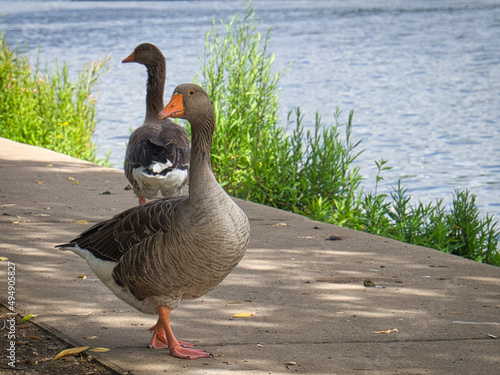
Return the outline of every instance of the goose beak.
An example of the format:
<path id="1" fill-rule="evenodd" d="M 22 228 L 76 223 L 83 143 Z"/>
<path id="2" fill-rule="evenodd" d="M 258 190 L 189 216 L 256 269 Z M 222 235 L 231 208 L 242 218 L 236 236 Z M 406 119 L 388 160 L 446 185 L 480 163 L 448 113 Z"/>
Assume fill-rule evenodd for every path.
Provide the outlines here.
<path id="1" fill-rule="evenodd" d="M 183 105 L 183 101 L 182 94 L 173 94 L 171 99 L 170 101 L 166 106 L 158 115 L 158 119 L 163 119 L 169 117 L 173 117 L 173 118 L 181 116 L 184 114 L 185 109 Z"/>
<path id="2" fill-rule="evenodd" d="M 128 57 L 122 60 L 122 63 L 130 63 L 135 62 L 135 54 L 133 51 Z"/>

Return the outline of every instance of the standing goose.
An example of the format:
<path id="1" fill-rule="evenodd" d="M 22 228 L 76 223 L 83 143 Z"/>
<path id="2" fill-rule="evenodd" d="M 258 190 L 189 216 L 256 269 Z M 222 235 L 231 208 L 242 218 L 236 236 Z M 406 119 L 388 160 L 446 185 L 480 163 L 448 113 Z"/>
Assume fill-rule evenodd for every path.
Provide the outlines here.
<path id="1" fill-rule="evenodd" d="M 148 75 L 146 101 L 146 114 L 144 123 L 131 134 L 127 148 L 124 165 L 125 174 L 139 199 L 139 204 L 145 204 L 147 199 L 156 198 L 159 190 L 164 197 L 180 195 L 183 188 L 187 181 L 188 177 L 190 150 L 189 137 L 186 130 L 169 119 L 158 119 L 157 115 L 164 108 L 163 97 L 166 75 L 166 65 L 165 58 L 159 49 L 153 44 L 145 43 L 136 47 L 132 54 L 123 60 L 122 63 L 136 62 L 146 66 Z"/>
<path id="2" fill-rule="evenodd" d="M 208 95 L 202 88 L 194 84 L 181 84 L 175 90 L 170 102 L 159 116 L 184 118 L 190 122 L 192 131 L 191 170 L 189 176 L 189 196 L 165 198 L 129 209 L 111 219 L 95 225 L 67 244 L 57 246 L 74 252 L 86 260 L 92 270 L 115 295 L 144 313 L 159 315 L 150 344 L 151 348 L 168 348 L 173 356 L 184 358 L 210 357 L 209 353 L 176 339 L 170 327 L 170 314 L 183 298 L 190 299 L 202 296 L 219 284 L 235 267 L 244 255 L 249 239 L 250 226 L 247 216 L 225 192 L 214 177 L 210 161 L 211 147 L 215 121 L 214 114 Z"/>

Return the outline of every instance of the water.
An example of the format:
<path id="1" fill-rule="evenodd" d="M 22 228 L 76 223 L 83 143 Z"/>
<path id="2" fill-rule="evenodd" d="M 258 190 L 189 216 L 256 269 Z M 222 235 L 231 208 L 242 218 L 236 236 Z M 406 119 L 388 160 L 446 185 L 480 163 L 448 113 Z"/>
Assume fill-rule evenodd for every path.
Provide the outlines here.
<path id="1" fill-rule="evenodd" d="M 273 27 L 269 50 L 276 54 L 274 69 L 280 71 L 294 61 L 281 81 L 281 115 L 283 126 L 289 109 L 300 106 L 305 116 L 306 125 L 313 126 L 315 110 L 319 111 L 325 123 L 331 124 L 336 106 L 343 110 L 341 120 L 345 122 L 350 109 L 355 109 L 353 139 L 362 139 L 361 148 L 365 150 L 358 160 L 367 190 L 373 190 L 376 172 L 374 160 L 386 159 L 393 168 L 385 173 L 379 191 L 391 192 L 397 178 L 405 176 L 405 185 L 416 199 L 426 202 L 440 198 L 450 203 L 454 188 L 469 189 L 478 196 L 477 202 L 483 214 L 500 214 L 500 2 L 496 1 L 338 1 L 273 1 L 253 0 L 257 20 L 262 19 L 261 30 Z M 66 63 L 75 77 L 84 63 L 111 55 L 111 70 L 103 76 L 99 85 L 97 114 L 99 122 L 94 139 L 103 154 L 111 149 L 111 162 L 121 168 L 130 128 L 143 123 L 146 73 L 144 67 L 137 64 L 121 64 L 121 60 L 130 54 L 136 45 L 147 41 L 157 45 L 167 57 L 167 98 L 178 83 L 191 81 L 199 68 L 206 34 L 214 19 L 228 21 L 237 10 L 242 15 L 246 2 L 227 1 L 103 2 L 0 2 L 0 13 L 7 12 L 0 22 L 9 43 L 26 47 L 32 61 L 36 61 L 37 47 L 41 46 L 40 59 L 50 64 L 56 60 Z"/>

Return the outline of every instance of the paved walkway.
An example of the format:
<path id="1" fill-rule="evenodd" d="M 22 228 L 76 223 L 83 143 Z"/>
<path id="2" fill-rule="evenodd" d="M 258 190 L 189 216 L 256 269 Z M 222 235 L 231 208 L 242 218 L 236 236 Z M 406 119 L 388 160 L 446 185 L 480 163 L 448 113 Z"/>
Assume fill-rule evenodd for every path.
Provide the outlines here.
<path id="1" fill-rule="evenodd" d="M 172 314 L 173 330 L 180 339 L 193 342 L 215 354 L 214 359 L 180 360 L 169 355 L 167 350 L 148 350 L 149 329 L 155 322 L 155 317 L 142 314 L 115 297 L 91 272 L 84 261 L 73 253 L 56 250 L 53 245 L 68 241 L 91 225 L 136 204 L 133 192 L 124 190 L 127 182 L 121 170 L 98 167 L 51 151 L 0 139 L 0 254 L 16 264 L 16 310 L 22 314 L 38 314 L 37 320 L 77 346 L 91 345 L 112 348 L 106 353 L 91 354 L 124 373 L 137 374 L 295 374 L 500 374 L 500 268 L 480 264 L 436 251 L 309 220 L 300 216 L 248 202 L 236 200 L 250 217 L 252 234 L 247 254 L 235 271 L 216 289 L 201 299 L 183 302 Z M 6 262 L 0 262 L 1 302 L 6 302 Z M 233 318 L 234 314 L 246 312 L 255 314 L 246 318 Z M 370 280 L 375 287 L 364 287 L 365 280 Z M 98 336 L 91 342 L 84 337 Z M 331 235 L 339 240 L 327 240 Z"/>

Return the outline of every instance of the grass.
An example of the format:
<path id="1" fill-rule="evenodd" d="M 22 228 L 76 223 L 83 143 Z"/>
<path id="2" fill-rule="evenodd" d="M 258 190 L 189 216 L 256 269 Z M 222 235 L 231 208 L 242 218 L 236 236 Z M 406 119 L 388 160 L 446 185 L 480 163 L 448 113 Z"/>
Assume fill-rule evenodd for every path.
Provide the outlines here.
<path id="1" fill-rule="evenodd" d="M 74 83 L 69 79 L 66 65 L 61 69 L 56 65 L 51 72 L 41 72 L 38 62 L 36 67 L 31 67 L 27 58 L 8 46 L 2 33 L 0 40 L 0 136 L 17 141 L 47 148 L 85 160 L 104 165 L 108 165 L 108 158 L 101 159 L 96 156 L 96 146 L 92 143 L 91 138 L 96 124 L 95 109 L 96 99 L 91 92 L 101 73 L 106 70 L 108 60 L 92 63 L 84 68 Z"/>
<path id="2" fill-rule="evenodd" d="M 411 197 L 400 179 L 390 195 L 378 193 L 378 184 L 383 178 L 383 172 L 390 169 L 385 160 L 375 161 L 378 169 L 374 192 L 364 192 L 360 185 L 362 180 L 359 168 L 353 163 L 362 151 L 358 151 L 360 142 L 352 142 L 353 112 L 349 112 L 346 123 L 341 123 L 341 113 L 338 108 L 335 113 L 335 124 L 325 126 L 317 113 L 313 130 L 306 130 L 302 124 L 303 118 L 299 108 L 288 114 L 286 130 L 278 125 L 279 95 L 278 82 L 284 72 L 272 72 L 273 55 L 267 50 L 271 29 L 263 37 L 254 18 L 254 11 L 250 2 L 244 16 L 235 15 L 229 23 L 213 24 L 212 30 L 207 35 L 201 69 L 198 75 L 211 98 L 216 115 L 216 128 L 212 152 L 212 165 L 215 174 L 228 193 L 237 197 L 302 214 L 315 220 L 360 230 L 417 245 L 429 247 L 478 261 L 500 266 L 499 231 L 492 217 L 481 218 L 475 202 L 476 196 L 467 191 L 455 191 L 451 208 L 447 209 L 442 202 L 410 204 Z"/>

